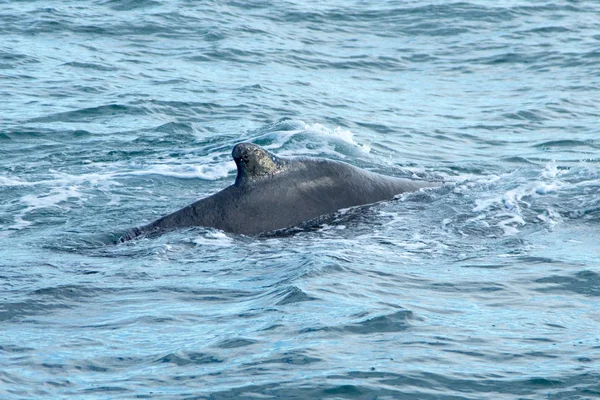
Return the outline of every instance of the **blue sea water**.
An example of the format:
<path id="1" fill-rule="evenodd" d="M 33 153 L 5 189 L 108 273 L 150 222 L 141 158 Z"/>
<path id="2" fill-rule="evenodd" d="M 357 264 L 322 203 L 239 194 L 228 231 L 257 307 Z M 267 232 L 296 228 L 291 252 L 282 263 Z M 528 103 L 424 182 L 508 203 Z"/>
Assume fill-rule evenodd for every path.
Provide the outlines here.
<path id="1" fill-rule="evenodd" d="M 591 399 L 600 395 L 600 3 L 591 1 L 269 1 L 0 1 L 0 398 L 205 399 Z M 444 186 L 338 215 L 334 222 L 289 236 L 246 237 L 203 228 L 183 229 L 118 245 L 109 242 L 118 232 L 153 220 L 231 184 L 236 174 L 230 148 L 240 141 L 253 141 L 280 155 L 327 157 L 389 175 L 445 181 Z"/>

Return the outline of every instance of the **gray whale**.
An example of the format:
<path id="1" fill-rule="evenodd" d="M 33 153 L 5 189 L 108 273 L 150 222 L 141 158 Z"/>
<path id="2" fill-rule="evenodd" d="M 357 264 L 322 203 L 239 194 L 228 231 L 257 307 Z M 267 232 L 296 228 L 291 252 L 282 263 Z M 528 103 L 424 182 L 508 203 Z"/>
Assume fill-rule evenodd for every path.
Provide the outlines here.
<path id="1" fill-rule="evenodd" d="M 326 159 L 301 157 L 295 158 L 280 157 L 253 143 L 240 143 L 233 148 L 232 155 L 237 167 L 237 176 L 234 183 L 223 190 L 174 212 L 140 228 L 134 228 L 120 238 L 122 242 L 144 234 L 182 227 L 200 226 L 216 228 L 230 233 L 252 235 L 293 227 L 312 219 L 329 214 L 341 209 L 388 200 L 401 193 L 441 185 L 437 183 L 396 178 L 366 171 L 343 162 Z"/>

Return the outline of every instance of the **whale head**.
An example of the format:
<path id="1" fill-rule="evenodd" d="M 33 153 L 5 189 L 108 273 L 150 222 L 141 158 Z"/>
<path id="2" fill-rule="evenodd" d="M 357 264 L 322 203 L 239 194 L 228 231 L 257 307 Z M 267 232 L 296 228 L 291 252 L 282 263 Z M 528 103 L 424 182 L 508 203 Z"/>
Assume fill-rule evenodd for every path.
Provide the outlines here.
<path id="1" fill-rule="evenodd" d="M 232 151 L 232 155 L 237 167 L 237 175 L 235 183 L 237 185 L 258 180 L 272 176 L 284 170 L 285 166 L 285 161 L 261 147 L 251 143 L 240 143 L 235 146 Z"/>

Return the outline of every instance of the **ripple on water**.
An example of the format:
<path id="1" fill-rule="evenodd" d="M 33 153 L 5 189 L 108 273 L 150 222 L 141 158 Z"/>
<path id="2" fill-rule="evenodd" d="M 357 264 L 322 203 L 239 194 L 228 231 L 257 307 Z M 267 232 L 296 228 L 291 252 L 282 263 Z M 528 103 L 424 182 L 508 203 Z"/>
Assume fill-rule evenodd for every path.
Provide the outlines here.
<path id="1" fill-rule="evenodd" d="M 600 274 L 590 270 L 583 270 L 567 276 L 557 275 L 536 279 L 535 283 L 546 284 L 545 287 L 535 289 L 540 292 L 561 293 L 574 293 L 586 296 L 595 297 L 600 296 Z"/>
<path id="2" fill-rule="evenodd" d="M 317 298 L 309 295 L 296 286 L 292 286 L 281 293 L 285 293 L 284 297 L 279 300 L 275 305 L 284 305 L 296 303 L 300 302 L 311 301 L 318 299 Z"/>
<path id="3" fill-rule="evenodd" d="M 333 374 L 322 377 L 310 377 L 311 381 L 305 380 L 298 382 L 283 382 L 268 384 L 251 384 L 212 394 L 211 398 L 219 399 L 236 398 L 250 399 L 258 393 L 265 395 L 292 399 L 309 398 L 379 398 L 434 399 L 480 399 L 479 393 L 501 393 L 516 396 L 550 396 L 558 398 L 569 396 L 587 398 L 600 394 L 600 386 L 597 382 L 598 374 L 590 373 L 573 374 L 563 379 L 528 378 L 481 374 L 470 379 L 451 374 L 445 375 L 417 372 L 405 374 L 376 371 L 374 367 L 371 371 L 353 371 L 346 374 Z"/>
<path id="4" fill-rule="evenodd" d="M 178 352 L 176 353 L 170 353 L 155 360 L 155 363 L 170 363 L 174 364 L 178 366 L 197 365 L 211 364 L 216 363 L 222 363 L 223 360 L 214 355 L 209 354 L 200 352 Z"/>
<path id="5" fill-rule="evenodd" d="M 13 319 L 21 320 L 26 317 L 40 316 L 44 317 L 56 310 L 63 309 L 69 309 L 86 302 L 91 298 L 104 294 L 111 294 L 113 290 L 89 286 L 77 285 L 61 285 L 57 286 L 37 289 L 31 292 L 26 300 L 14 302 L 9 301 L 1 303 L 0 320 L 5 321 Z"/>
<path id="6" fill-rule="evenodd" d="M 302 329 L 299 333 L 320 332 L 337 332 L 351 334 L 373 334 L 393 332 L 398 332 L 406 330 L 410 327 L 410 320 L 414 319 L 412 311 L 406 310 L 402 310 L 391 314 L 377 316 L 365 319 L 351 324 L 340 326 L 333 326 L 311 327 Z"/>

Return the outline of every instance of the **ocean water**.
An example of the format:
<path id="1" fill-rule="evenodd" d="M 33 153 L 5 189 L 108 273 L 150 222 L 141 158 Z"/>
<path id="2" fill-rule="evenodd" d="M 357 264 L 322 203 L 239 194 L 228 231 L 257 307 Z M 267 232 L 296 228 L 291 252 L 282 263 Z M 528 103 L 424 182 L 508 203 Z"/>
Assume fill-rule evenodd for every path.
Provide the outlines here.
<path id="1" fill-rule="evenodd" d="M 440 1 L 126 1 L 0 1 L 0 398 L 171 399 L 592 399 L 600 394 L 600 3 L 591 1 L 444 2 Z M 183 229 L 118 245 L 110 243 L 120 231 L 146 223 L 230 185 L 236 175 L 230 149 L 241 140 L 258 143 L 281 155 L 327 157 L 389 175 L 445 181 L 444 186 L 337 215 L 333 222 L 293 234 L 246 237 L 203 228 Z"/>

